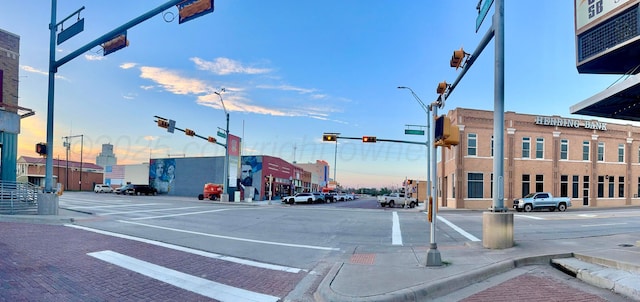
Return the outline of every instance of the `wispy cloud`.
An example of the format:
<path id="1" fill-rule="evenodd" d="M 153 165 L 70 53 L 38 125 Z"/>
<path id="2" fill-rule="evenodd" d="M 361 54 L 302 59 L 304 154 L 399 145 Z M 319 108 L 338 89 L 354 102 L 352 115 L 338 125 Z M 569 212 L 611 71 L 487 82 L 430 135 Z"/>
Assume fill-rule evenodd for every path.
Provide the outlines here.
<path id="1" fill-rule="evenodd" d="M 124 63 L 120 65 L 120 68 L 125 69 L 130 69 L 137 66 L 137 64 L 136 63 L 128 62 L 129 63 Z"/>
<path id="2" fill-rule="evenodd" d="M 30 66 L 25 65 L 21 65 L 20 68 L 25 71 L 28 72 L 36 74 L 48 76 L 48 71 L 46 71 L 40 70 Z M 65 80 L 69 80 L 64 77 L 56 74 L 55 77 L 56 79 Z"/>
<path id="3" fill-rule="evenodd" d="M 204 70 L 212 72 L 219 75 L 225 75 L 237 73 L 242 74 L 261 74 L 268 73 L 271 71 L 270 69 L 249 67 L 244 66 L 239 62 L 231 59 L 225 58 L 216 58 L 213 62 L 204 60 L 198 57 L 190 58 L 191 62 L 192 61 L 196 64 L 196 68 L 200 70 Z"/>
<path id="4" fill-rule="evenodd" d="M 106 58 L 105 56 L 99 55 L 85 54 L 84 56 L 86 60 L 93 61 L 98 61 L 105 60 Z"/>
<path id="5" fill-rule="evenodd" d="M 199 94 L 213 92 L 214 90 L 201 80 L 182 77 L 175 72 L 166 69 L 154 67 L 148 67 L 144 66 L 140 68 L 142 78 L 151 80 L 161 85 L 165 89 L 175 94 L 185 95 L 188 94 Z"/>
<path id="6" fill-rule="evenodd" d="M 317 90 L 315 89 L 302 88 L 288 85 L 258 85 L 255 87 L 262 89 L 278 90 L 285 91 L 294 91 L 303 94 L 313 93 Z"/>

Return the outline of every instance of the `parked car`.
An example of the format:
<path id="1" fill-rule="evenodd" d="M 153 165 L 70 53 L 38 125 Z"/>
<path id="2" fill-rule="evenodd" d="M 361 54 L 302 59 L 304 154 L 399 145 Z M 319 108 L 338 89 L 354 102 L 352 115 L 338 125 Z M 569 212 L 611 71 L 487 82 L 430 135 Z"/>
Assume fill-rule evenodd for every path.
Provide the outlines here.
<path id="1" fill-rule="evenodd" d="M 325 195 L 323 193 L 319 192 L 314 192 L 312 193 L 314 196 L 314 202 L 321 203 L 325 203 L 326 201 Z"/>
<path id="2" fill-rule="evenodd" d="M 158 190 L 148 185 L 136 185 L 138 184 L 134 185 L 130 188 L 126 190 L 126 194 L 133 195 L 156 195 Z"/>
<path id="3" fill-rule="evenodd" d="M 94 192 L 97 193 L 112 193 L 113 191 L 113 190 L 110 185 L 104 184 L 96 184 L 94 187 Z"/>
<path id="4" fill-rule="evenodd" d="M 388 206 L 389 208 L 395 207 L 396 204 L 403 207 L 408 206 L 409 208 L 413 208 L 418 205 L 417 199 L 409 197 L 405 198 L 405 193 L 392 193 L 387 196 L 386 194 L 383 199 L 378 199 L 378 201 L 382 207 Z"/>
<path id="5" fill-rule="evenodd" d="M 127 190 L 134 188 L 132 184 L 127 184 L 125 185 L 124 185 L 115 189 L 114 192 L 119 195 L 122 194 L 127 194 Z"/>
<path id="6" fill-rule="evenodd" d="M 289 204 L 302 203 L 312 203 L 318 198 L 312 193 L 307 193 L 297 193 L 296 195 L 283 198 L 283 202 L 285 202 Z"/>
<path id="7" fill-rule="evenodd" d="M 535 193 L 531 193 L 522 198 L 514 200 L 513 206 L 516 211 L 520 212 L 522 211 L 529 212 L 535 209 L 547 208 L 551 211 L 555 211 L 557 209 L 562 212 L 566 211 L 567 207 L 571 207 L 571 200 L 567 197 L 554 197 L 551 193 L 545 192 L 537 192 Z"/>

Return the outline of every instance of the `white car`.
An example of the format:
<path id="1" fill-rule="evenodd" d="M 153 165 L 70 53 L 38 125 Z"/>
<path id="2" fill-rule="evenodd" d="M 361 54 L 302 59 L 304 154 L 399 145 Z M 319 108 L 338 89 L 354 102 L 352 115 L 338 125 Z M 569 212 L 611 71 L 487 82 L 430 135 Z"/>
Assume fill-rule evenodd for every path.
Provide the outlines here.
<path id="1" fill-rule="evenodd" d="M 97 193 L 112 193 L 113 191 L 113 190 L 110 185 L 104 184 L 96 184 L 94 187 L 94 192 Z"/>

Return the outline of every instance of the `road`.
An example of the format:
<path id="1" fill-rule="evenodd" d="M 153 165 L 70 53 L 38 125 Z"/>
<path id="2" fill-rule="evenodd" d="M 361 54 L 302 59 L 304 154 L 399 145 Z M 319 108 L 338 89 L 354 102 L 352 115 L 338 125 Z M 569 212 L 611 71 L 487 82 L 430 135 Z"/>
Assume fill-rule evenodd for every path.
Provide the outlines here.
<path id="1" fill-rule="evenodd" d="M 395 246 L 413 246 L 421 248 L 429 245 L 430 225 L 421 205 L 417 208 L 380 208 L 374 199 L 361 199 L 353 201 L 310 205 L 303 204 L 285 205 L 275 202 L 270 206 L 253 206 L 246 204 L 228 204 L 199 201 L 195 198 L 160 196 L 128 196 L 105 194 L 66 192 L 60 199 L 60 207 L 93 214 L 77 221 L 74 227 L 94 232 L 107 232 L 111 236 L 126 236 L 159 246 L 168 245 L 172 248 L 195 254 L 205 252 L 225 260 L 217 265 L 220 270 L 227 266 L 229 270 L 238 269 L 238 263 L 259 271 L 268 279 L 273 278 L 296 283 L 270 295 L 290 300 L 311 301 L 312 292 L 334 262 L 346 260 L 358 250 L 374 251 Z M 514 217 L 514 238 L 516 242 L 564 238 L 568 244 L 585 237 L 637 232 L 640 225 L 640 208 L 610 209 L 589 209 L 574 207 L 565 212 L 544 212 L 516 213 Z M 438 214 L 436 241 L 440 247 L 444 247 L 442 258 L 446 259 L 446 248 L 459 246 L 471 241 L 482 241 L 482 211 L 443 209 Z M 257 288 L 264 280 L 248 280 L 234 283 L 235 287 L 248 289 Z"/>

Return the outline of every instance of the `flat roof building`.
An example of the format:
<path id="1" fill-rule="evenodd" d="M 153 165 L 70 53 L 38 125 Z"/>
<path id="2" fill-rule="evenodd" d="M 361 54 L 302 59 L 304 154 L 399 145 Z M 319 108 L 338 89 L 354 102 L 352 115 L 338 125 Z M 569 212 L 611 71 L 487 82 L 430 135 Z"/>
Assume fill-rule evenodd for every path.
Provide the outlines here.
<path id="1" fill-rule="evenodd" d="M 505 112 L 504 157 L 504 207 L 512 207 L 513 200 L 533 192 L 547 191 L 555 196 L 570 197 L 574 206 L 613 207 L 640 205 L 640 127 L 627 124 L 614 124 L 592 119 L 581 119 Z M 460 129 L 459 145 L 440 149 L 442 156 L 437 164 L 439 205 L 453 208 L 486 209 L 493 205 L 493 111 L 459 108 L 447 112 L 451 122 Z"/>

